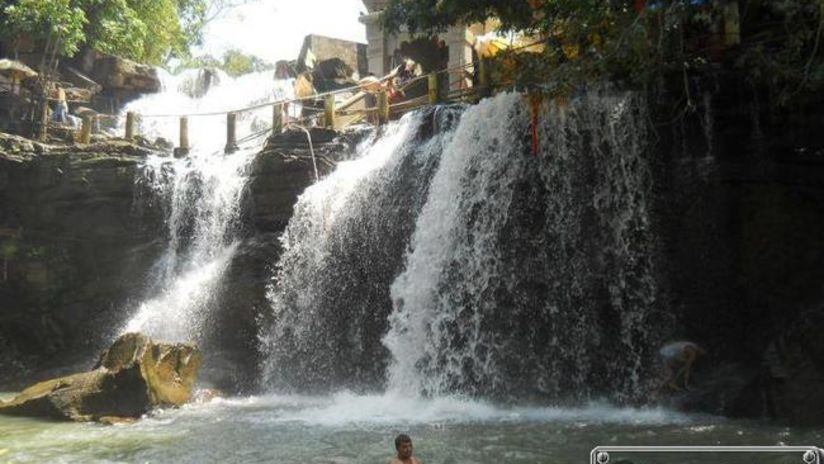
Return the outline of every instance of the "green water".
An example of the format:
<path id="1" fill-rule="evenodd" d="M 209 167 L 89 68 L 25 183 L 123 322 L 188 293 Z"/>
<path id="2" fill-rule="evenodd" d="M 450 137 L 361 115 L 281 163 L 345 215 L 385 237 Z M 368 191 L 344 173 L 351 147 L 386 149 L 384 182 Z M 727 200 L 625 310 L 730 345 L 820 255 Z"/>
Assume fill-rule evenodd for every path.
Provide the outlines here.
<path id="1" fill-rule="evenodd" d="M 491 404 L 452 398 L 425 400 L 390 396 L 361 396 L 343 393 L 329 397 L 269 396 L 215 400 L 210 403 L 157 412 L 135 424 L 111 426 L 50 422 L 0 416 L 0 462 L 5 463 L 320 463 L 386 463 L 393 453 L 393 438 L 398 432 L 411 434 L 416 454 L 424 463 L 587 463 L 591 448 L 600 445 L 806 445 L 822 443 L 822 432 L 701 416 L 685 415 L 659 409 L 624 409 L 596 404 L 579 408 L 528 407 L 497 407 Z M 613 462 L 625 457 L 635 464 L 669 462 L 704 463 L 803 463 L 798 452 L 775 455 L 613 455 Z"/>

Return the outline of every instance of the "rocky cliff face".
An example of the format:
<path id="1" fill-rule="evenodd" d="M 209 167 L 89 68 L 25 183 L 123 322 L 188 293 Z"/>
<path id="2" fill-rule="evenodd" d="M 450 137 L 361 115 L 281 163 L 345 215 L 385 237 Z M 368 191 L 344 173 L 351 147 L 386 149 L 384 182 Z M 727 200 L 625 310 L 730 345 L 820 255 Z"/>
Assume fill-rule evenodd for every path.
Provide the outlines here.
<path id="1" fill-rule="evenodd" d="M 158 252 L 158 238 L 155 234 L 160 218 L 138 208 L 135 182 L 139 162 L 151 151 L 123 142 L 59 148 L 36 144 L 5 136 L 0 143 L 0 305 L 3 309 L 0 319 L 0 376 L 6 381 L 20 377 L 20 369 L 48 366 L 48 360 L 66 363 L 65 354 L 77 354 L 96 349 L 111 332 L 99 328 L 112 328 L 116 321 L 113 311 L 133 294 L 138 282 Z"/>
<path id="2" fill-rule="evenodd" d="M 96 352 L 108 345 L 128 316 L 125 310 L 145 296 L 144 284 L 164 247 L 164 219 L 160 210 L 151 205 L 139 173 L 145 156 L 158 152 L 119 140 L 84 146 L 47 146 L 11 136 L 0 135 L 0 309 L 0 384 L 13 388 L 32 380 L 85 368 Z M 253 162 L 249 185 L 243 199 L 243 239 L 220 290 L 218 331 L 204 345 L 204 351 L 214 364 L 204 363 L 202 378 L 229 391 L 253 389 L 257 364 L 257 318 L 268 304 L 264 295 L 271 275 L 270 267 L 279 253 L 278 237 L 288 221 L 297 196 L 315 179 L 311 157 L 303 134 L 287 133 L 267 145 Z M 359 135 L 335 139 L 334 132 L 313 131 L 319 174 L 327 173 L 341 157 L 350 156 Z"/>
<path id="3" fill-rule="evenodd" d="M 821 368 L 824 358 L 803 327 L 811 331 L 824 312 L 824 239 L 819 232 L 824 225 L 824 140 L 820 132 L 820 95 L 810 95 L 806 104 L 788 108 L 769 104 L 768 96 L 731 75 L 709 87 L 695 113 L 673 124 L 659 127 L 661 157 L 657 170 L 659 216 L 663 222 L 665 250 L 670 266 L 668 273 L 670 300 L 665 303 L 678 320 L 679 337 L 693 340 L 706 347 L 709 355 L 698 364 L 695 390 L 675 396 L 674 403 L 687 409 L 696 409 L 729 416 L 776 417 L 796 423 L 824 423 Z"/>

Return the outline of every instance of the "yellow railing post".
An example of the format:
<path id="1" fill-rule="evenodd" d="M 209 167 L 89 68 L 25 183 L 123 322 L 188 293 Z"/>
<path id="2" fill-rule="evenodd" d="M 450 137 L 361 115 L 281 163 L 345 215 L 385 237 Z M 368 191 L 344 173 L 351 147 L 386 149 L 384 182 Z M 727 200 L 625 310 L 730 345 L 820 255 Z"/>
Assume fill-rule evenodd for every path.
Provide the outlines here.
<path id="1" fill-rule="evenodd" d="M 227 113 L 227 143 L 225 149 L 225 153 L 232 153 L 238 150 L 237 140 L 236 135 L 236 122 L 237 114 L 233 112 Z"/>
<path id="2" fill-rule="evenodd" d="M 179 122 L 179 147 L 174 150 L 174 154 L 176 157 L 180 157 L 188 155 L 190 148 L 189 140 L 188 123 L 188 116 L 181 116 Z"/>
<path id="3" fill-rule="evenodd" d="M 429 103 L 436 106 L 440 101 L 440 96 L 438 86 L 438 73 L 432 73 L 428 75 L 428 87 Z"/>
<path id="4" fill-rule="evenodd" d="M 387 91 L 383 90 L 378 93 L 377 98 L 378 124 L 385 124 L 389 121 L 390 115 L 389 100 L 389 96 Z"/>
<path id="5" fill-rule="evenodd" d="M 334 130 L 336 125 L 335 110 L 335 94 L 331 94 L 326 96 L 325 101 L 325 124 L 327 128 Z"/>
<path id="6" fill-rule="evenodd" d="M 88 115 L 84 115 L 82 118 L 82 123 L 79 143 L 86 144 L 90 143 L 91 138 L 92 126 L 92 116 Z"/>
<path id="7" fill-rule="evenodd" d="M 135 135 L 135 130 L 136 114 L 133 112 L 127 112 L 126 118 L 125 137 L 128 140 L 132 140 L 136 134 Z"/>
<path id="8" fill-rule="evenodd" d="M 282 103 L 276 103 L 273 108 L 273 116 L 272 131 L 274 135 L 280 134 L 283 130 L 284 124 L 284 107 Z"/>

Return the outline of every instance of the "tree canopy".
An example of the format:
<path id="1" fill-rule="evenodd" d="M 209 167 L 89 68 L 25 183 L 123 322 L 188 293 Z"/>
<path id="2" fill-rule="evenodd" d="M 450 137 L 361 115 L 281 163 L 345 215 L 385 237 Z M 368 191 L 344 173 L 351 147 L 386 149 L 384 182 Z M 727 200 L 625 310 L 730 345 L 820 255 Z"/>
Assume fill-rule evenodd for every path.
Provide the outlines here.
<path id="1" fill-rule="evenodd" d="M 824 32 L 824 0 L 467 0 L 389 0 L 382 16 L 384 27 L 393 32 L 404 28 L 413 33 L 439 32 L 450 25 L 481 22 L 494 17 L 500 21 L 502 29 L 523 31 L 544 45 L 544 52 L 538 55 L 505 53 L 497 60 L 509 63 L 512 81 L 540 84 L 551 93 L 567 93 L 584 83 L 599 80 L 645 85 L 667 76 L 673 81 L 684 80 L 687 73 L 715 70 L 721 60 L 748 78 L 752 85 L 765 88 L 780 102 L 787 102 L 801 91 L 824 88 L 824 62 L 821 58 Z M 740 38 L 731 42 L 728 36 L 732 31 Z M 689 89 L 685 88 L 685 100 L 689 101 Z"/>
<path id="2" fill-rule="evenodd" d="M 72 56 L 83 45 L 108 53 L 146 63 L 157 64 L 163 63 L 171 56 L 188 57 L 189 47 L 200 41 L 203 27 L 227 8 L 243 3 L 249 0 L 0 0 L 0 38 L 13 43 L 24 35 L 36 41 L 50 43 L 61 55 Z"/>
<path id="3" fill-rule="evenodd" d="M 183 62 L 175 71 L 190 68 L 214 68 L 223 70 L 229 75 L 235 77 L 254 72 L 275 69 L 274 65 L 256 56 L 244 53 L 236 49 L 230 49 L 225 52 L 220 60 L 209 54 L 189 59 Z"/>

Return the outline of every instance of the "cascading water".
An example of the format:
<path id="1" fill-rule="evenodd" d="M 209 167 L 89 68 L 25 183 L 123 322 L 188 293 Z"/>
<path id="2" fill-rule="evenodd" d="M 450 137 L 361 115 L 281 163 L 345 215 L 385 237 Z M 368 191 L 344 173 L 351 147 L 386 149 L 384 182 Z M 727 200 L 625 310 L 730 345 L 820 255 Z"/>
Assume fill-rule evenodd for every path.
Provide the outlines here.
<path id="1" fill-rule="evenodd" d="M 264 370 L 268 385 L 302 389 L 381 388 L 388 357 L 379 337 L 387 330 L 387 317 L 392 305 L 388 287 L 401 268 L 403 255 L 414 225 L 414 219 L 424 202 L 429 180 L 437 167 L 439 156 L 460 110 L 445 107 L 437 111 L 416 113 L 388 126 L 379 138 L 366 140 L 359 149 L 360 157 L 340 164 L 334 173 L 306 190 L 297 203 L 294 214 L 282 238 L 283 253 L 277 266 L 277 274 L 269 294 L 273 309 L 272 323 L 261 336 L 267 356 Z"/>
<path id="2" fill-rule="evenodd" d="M 151 157 L 144 164 L 142 181 L 148 188 L 152 202 L 164 209 L 166 230 L 166 248 L 154 267 L 146 298 L 120 332 L 140 331 L 159 338 L 177 341 L 191 340 L 202 341 L 209 323 L 217 287 L 234 254 L 237 244 L 241 197 L 248 178 L 247 170 L 255 152 L 253 145 L 231 154 L 223 154 L 226 130 L 225 115 L 193 116 L 189 124 L 192 149 L 187 158 Z M 217 113 L 276 100 L 284 96 L 287 85 L 273 81 L 270 72 L 252 74 L 233 80 L 224 75 L 205 86 L 201 71 L 195 70 L 176 76 L 164 76 L 164 92 L 133 102 L 125 110 L 143 114 L 140 133 L 174 140 L 178 130 L 178 118 L 154 116 L 168 114 Z M 238 121 L 238 138 L 243 138 L 266 132 L 271 115 L 271 106 L 240 114 Z M 186 94 L 203 94 L 203 98 L 192 98 Z"/>
<path id="3" fill-rule="evenodd" d="M 465 115 L 451 145 L 447 147 L 416 227 L 406 268 L 392 286 L 395 309 L 385 341 L 394 356 L 389 372 L 389 387 L 437 395 L 458 391 L 472 394 L 585 399 L 594 393 L 620 400 L 639 399 L 644 393 L 643 379 L 652 359 L 650 350 L 658 336 L 649 333 L 649 326 L 665 331 L 664 319 L 655 304 L 658 291 L 653 267 L 655 253 L 648 202 L 650 181 L 644 143 L 646 139 L 644 105 L 629 95 L 614 96 L 591 93 L 578 98 L 567 109 L 551 105 L 544 109 L 539 159 L 530 159 L 522 138 L 528 124 L 521 96 L 507 95 L 483 103 Z"/>
<path id="4" fill-rule="evenodd" d="M 442 132 L 425 146 L 412 148 L 407 134 L 426 119 L 409 117 L 372 145 L 367 145 L 360 161 L 370 169 L 343 167 L 305 193 L 284 237 L 285 253 L 280 261 L 272 299 L 275 322 L 263 337 L 270 354 L 266 368 L 269 386 L 305 389 L 370 388 L 384 381 L 391 392 L 432 395 L 462 393 L 492 397 L 578 399 L 604 395 L 619 400 L 635 400 L 643 393 L 658 335 L 648 330 L 652 325 L 665 332 L 666 319 L 655 305 L 660 291 L 654 275 L 655 251 L 648 201 L 650 188 L 643 103 L 632 96 L 603 93 L 577 97 L 568 108 L 545 104 L 541 120 L 541 149 L 537 160 L 530 155 L 524 98 L 514 93 L 498 96 L 465 111 L 458 125 Z M 426 160 L 423 171 L 396 169 L 412 160 Z M 380 244 L 388 236 L 390 246 Z"/>

